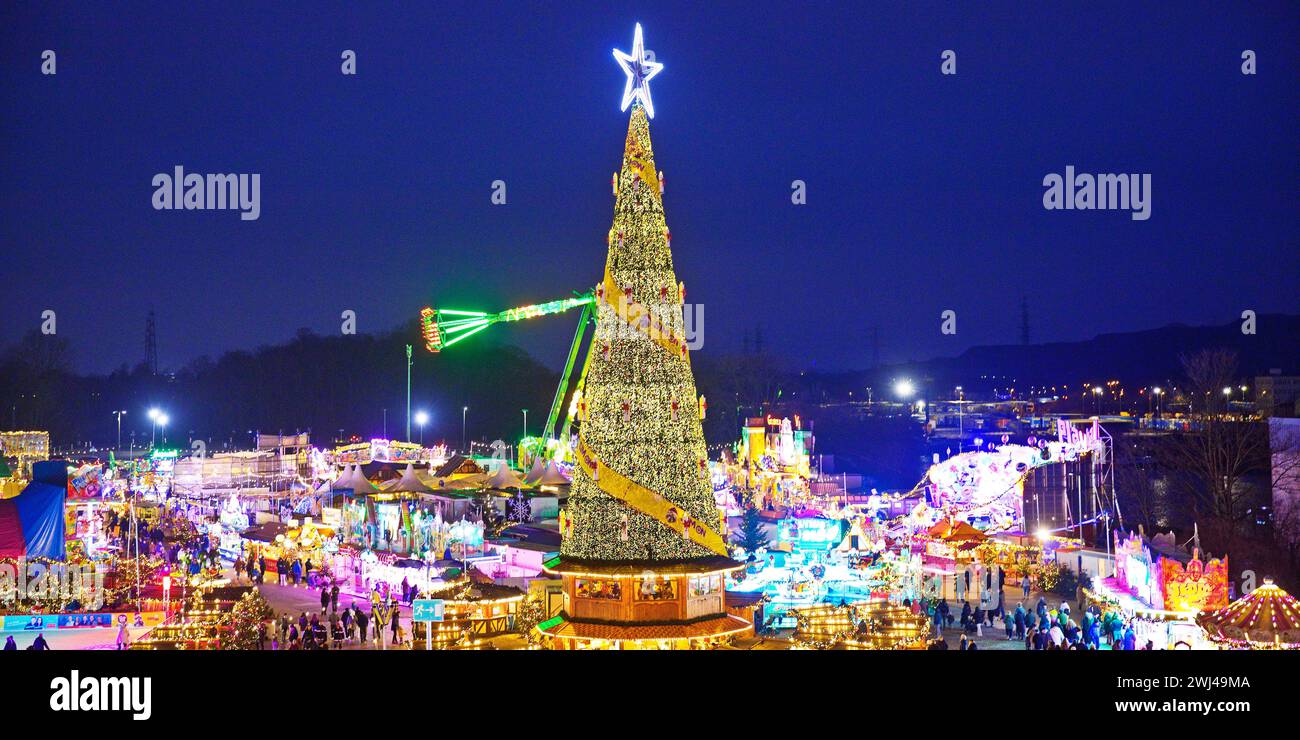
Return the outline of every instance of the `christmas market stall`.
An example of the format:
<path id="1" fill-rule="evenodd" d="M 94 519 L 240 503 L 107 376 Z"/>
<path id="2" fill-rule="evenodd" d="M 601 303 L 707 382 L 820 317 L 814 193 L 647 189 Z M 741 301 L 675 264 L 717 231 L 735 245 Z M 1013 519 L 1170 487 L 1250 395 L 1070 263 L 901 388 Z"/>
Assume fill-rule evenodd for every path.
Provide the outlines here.
<path id="1" fill-rule="evenodd" d="M 791 640 L 797 649 L 872 650 L 913 650 L 926 648 L 931 625 L 927 615 L 914 611 L 911 606 L 885 600 L 873 600 L 837 605 L 823 604 L 795 610 L 797 625 Z"/>
<path id="2" fill-rule="evenodd" d="M 451 581 L 439 584 L 422 596 L 426 598 L 441 601 L 443 609 L 441 621 L 417 621 L 413 623 L 413 648 L 423 648 L 431 644 L 434 649 L 470 649 L 481 647 L 487 639 L 512 632 L 520 604 L 526 596 L 524 590 L 511 586 L 496 585 L 485 579 L 471 577 L 471 574 L 462 574 Z"/>

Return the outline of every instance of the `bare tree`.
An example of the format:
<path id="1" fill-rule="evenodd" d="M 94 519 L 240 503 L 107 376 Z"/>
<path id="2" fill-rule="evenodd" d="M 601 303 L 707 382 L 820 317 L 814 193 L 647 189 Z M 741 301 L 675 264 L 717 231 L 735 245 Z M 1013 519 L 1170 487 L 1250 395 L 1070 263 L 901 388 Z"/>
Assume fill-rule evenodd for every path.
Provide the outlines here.
<path id="1" fill-rule="evenodd" d="M 1150 533 L 1169 526 L 1168 516 L 1169 512 L 1165 496 L 1166 482 L 1160 474 L 1150 440 L 1135 435 L 1117 440 L 1114 462 L 1117 490 L 1123 497 L 1123 508 L 1127 525 L 1140 524 Z"/>
<path id="2" fill-rule="evenodd" d="M 1228 413 L 1227 397 L 1221 390 L 1233 384 L 1237 368 L 1235 353 L 1215 349 L 1180 357 L 1187 377 L 1187 392 L 1191 405 L 1192 428 L 1188 432 L 1174 435 L 1163 448 L 1164 461 L 1174 473 L 1169 480 L 1196 503 L 1197 513 L 1215 519 L 1219 529 L 1232 539 L 1236 538 L 1251 509 L 1251 503 L 1256 493 L 1251 484 L 1253 478 L 1268 476 L 1270 466 L 1268 433 L 1265 426 L 1256 419 L 1235 417 Z"/>

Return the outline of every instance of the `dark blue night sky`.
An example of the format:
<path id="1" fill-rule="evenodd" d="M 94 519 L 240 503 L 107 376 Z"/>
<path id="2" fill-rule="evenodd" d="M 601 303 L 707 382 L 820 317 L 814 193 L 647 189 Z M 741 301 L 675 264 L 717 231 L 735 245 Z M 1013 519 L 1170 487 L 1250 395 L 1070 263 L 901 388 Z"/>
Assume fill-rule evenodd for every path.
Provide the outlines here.
<path id="1" fill-rule="evenodd" d="M 667 178 L 666 206 L 679 278 L 706 309 L 705 351 L 739 351 L 744 332 L 761 324 L 766 347 L 802 366 L 861 367 L 871 362 L 870 327 L 879 326 L 884 361 L 954 354 L 972 345 L 1018 341 L 1021 295 L 1028 297 L 1034 341 L 1064 340 L 1171 323 L 1227 324 L 1243 311 L 1296 311 L 1300 13 L 1289 3 L 1070 3 L 809 4 L 745 3 L 350 3 L 6 4 L 0 11 L 0 167 L 1 343 L 38 326 L 42 309 L 52 308 L 82 370 L 101 371 L 142 360 L 145 313 L 157 310 L 160 363 L 174 369 L 198 355 L 288 340 L 299 327 L 337 333 L 342 309 L 356 310 L 361 331 L 389 331 L 428 303 L 490 310 L 561 297 L 600 278 L 612 208 L 608 177 L 619 165 L 627 118 L 617 109 L 624 79 L 609 50 L 629 47 L 637 20 L 665 70 L 653 81 L 655 159 Z M 1121 212 L 1044 211 L 1042 178 L 1069 165 L 1088 172 L 1147 172 L 1153 177 L 1152 217 L 1142 223 Z M 261 218 L 242 222 L 234 211 L 153 211 L 151 177 L 179 164 L 190 171 L 261 173 Z M 562 362 L 573 322 L 560 319 L 499 333 L 554 366 Z M 958 335 L 940 335 L 940 312 L 958 311 Z M 339 73 L 344 48 L 358 52 L 358 76 Z M 790 182 L 807 181 L 808 205 L 790 205 Z M 39 74 L 43 49 L 58 52 L 57 76 Z M 943 49 L 957 51 L 958 75 L 938 72 Z M 491 182 L 507 182 L 509 205 L 490 205 Z M 1258 75 L 1240 74 L 1243 49 L 1258 53 Z"/>

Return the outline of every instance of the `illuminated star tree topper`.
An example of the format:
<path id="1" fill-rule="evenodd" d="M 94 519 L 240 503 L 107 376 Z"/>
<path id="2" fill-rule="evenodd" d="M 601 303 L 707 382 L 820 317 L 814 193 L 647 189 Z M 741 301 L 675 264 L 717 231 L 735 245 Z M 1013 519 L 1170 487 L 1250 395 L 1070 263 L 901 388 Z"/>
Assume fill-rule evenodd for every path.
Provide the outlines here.
<path id="1" fill-rule="evenodd" d="M 655 61 L 652 51 L 648 60 L 644 47 L 642 27 L 638 22 L 635 28 L 634 40 L 631 55 L 614 48 L 613 55 L 627 76 L 627 80 L 620 109 L 625 112 L 634 101 L 640 100 L 650 118 L 655 115 L 648 82 L 662 70 L 664 65 Z"/>

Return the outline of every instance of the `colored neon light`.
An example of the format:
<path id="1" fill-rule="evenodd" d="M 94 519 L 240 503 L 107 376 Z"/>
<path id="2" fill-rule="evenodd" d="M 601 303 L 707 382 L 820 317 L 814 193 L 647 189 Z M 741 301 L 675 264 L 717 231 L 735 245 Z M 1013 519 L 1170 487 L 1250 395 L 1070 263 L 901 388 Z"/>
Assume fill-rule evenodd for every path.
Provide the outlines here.
<path id="1" fill-rule="evenodd" d="M 648 82 L 662 70 L 664 65 L 655 61 L 647 60 L 643 42 L 642 26 L 638 23 L 635 28 L 634 39 L 631 55 L 617 49 L 613 49 L 613 55 L 627 76 L 627 80 L 620 109 L 625 112 L 634 100 L 640 100 L 644 106 L 647 114 L 651 119 L 655 116 Z"/>

